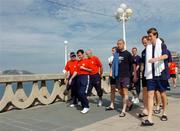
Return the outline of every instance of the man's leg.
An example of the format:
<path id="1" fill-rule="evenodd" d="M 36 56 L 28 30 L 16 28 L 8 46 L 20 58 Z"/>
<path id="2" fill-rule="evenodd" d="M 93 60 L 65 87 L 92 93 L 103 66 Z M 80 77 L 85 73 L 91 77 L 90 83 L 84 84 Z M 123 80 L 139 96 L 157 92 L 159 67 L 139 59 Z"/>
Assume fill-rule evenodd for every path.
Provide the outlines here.
<path id="1" fill-rule="evenodd" d="M 135 99 L 133 103 L 137 103 L 135 104 L 139 103 L 139 99 L 140 89 L 140 80 L 138 78 L 138 81 L 134 83 L 134 84 L 136 91 Z"/>
<path id="2" fill-rule="evenodd" d="M 131 101 L 134 102 L 137 96 L 135 90 L 135 83 L 133 81 L 133 76 L 131 76 L 130 81 L 129 92 L 131 92 L 132 96 L 132 97 Z"/>
<path id="3" fill-rule="evenodd" d="M 114 108 L 115 99 L 116 85 L 116 79 L 114 79 L 111 77 L 109 77 L 109 79 L 111 90 L 110 98 L 111 102 L 109 106 L 107 106 L 105 110 L 113 110 Z"/>
<path id="4" fill-rule="evenodd" d="M 122 97 L 123 101 L 123 108 L 119 115 L 121 117 L 125 117 L 126 113 L 126 109 L 127 103 L 126 105 L 125 95 L 122 87 L 120 88 L 119 89 L 119 93 Z"/>
<path id="5" fill-rule="evenodd" d="M 169 85 L 168 80 L 160 80 L 162 81 L 157 81 L 159 82 L 159 86 L 160 94 L 162 101 L 162 108 L 163 110 L 161 120 L 163 121 L 167 121 L 167 117 L 166 113 L 167 107 L 167 99 L 166 90 L 167 90 Z"/>
<path id="6" fill-rule="evenodd" d="M 136 84 L 136 90 L 138 98 L 139 98 L 139 97 L 141 90 L 141 85 L 140 78 L 139 78 Z"/>
<path id="7" fill-rule="evenodd" d="M 128 90 L 130 82 L 130 78 L 126 77 L 127 78 L 123 78 L 120 80 L 121 84 L 121 89 L 120 87 L 121 90 L 119 91 L 122 91 L 123 99 L 123 107 L 122 111 L 119 116 L 122 117 L 124 117 L 125 116 L 126 108 L 129 107 L 129 111 L 130 111 L 133 105 L 132 102 L 129 101 L 128 96 Z"/>
<path id="8" fill-rule="evenodd" d="M 122 87 L 123 95 L 123 107 L 122 112 L 126 113 L 124 112 L 126 112 L 126 108 L 129 100 L 128 99 L 128 90 L 125 86 L 123 89 Z"/>
<path id="9" fill-rule="evenodd" d="M 94 84 L 94 82 L 93 75 L 90 75 L 90 82 L 88 90 L 87 96 L 91 96 L 92 95 L 92 91 Z"/>
<path id="10" fill-rule="evenodd" d="M 142 126 L 153 126 L 154 125 L 153 120 L 153 113 L 154 99 L 155 90 L 158 88 L 158 81 L 153 79 L 149 80 L 147 80 L 147 84 L 148 96 L 148 116 L 146 120 L 142 122 Z"/>
<path id="11" fill-rule="evenodd" d="M 124 97 L 124 93 L 122 88 L 120 88 L 119 90 L 119 94 L 123 97 L 122 98 Z"/>
<path id="12" fill-rule="evenodd" d="M 123 97 L 123 107 L 122 111 L 119 116 L 122 117 L 124 117 L 126 114 L 126 110 L 128 106 L 129 110 L 130 111 L 133 105 L 133 103 L 129 101 L 128 96 L 128 89 L 129 88 L 125 87 L 119 90 L 121 91 L 119 92 Z"/>
<path id="13" fill-rule="evenodd" d="M 153 122 L 153 117 L 152 119 L 153 112 L 153 108 L 154 102 L 153 104 L 154 96 L 154 90 L 150 90 L 152 91 L 148 91 L 148 119 L 152 124 Z"/>
<path id="14" fill-rule="evenodd" d="M 173 79 L 172 77 L 173 83 L 173 87 L 176 88 L 176 75 L 175 73 Z"/>
<path id="15" fill-rule="evenodd" d="M 148 94 L 147 87 L 143 87 L 143 101 L 144 107 L 143 112 L 144 114 L 148 114 Z"/>
<path id="16" fill-rule="evenodd" d="M 79 83 L 80 81 L 80 87 L 78 88 L 80 88 L 78 92 L 78 96 L 80 97 L 78 97 L 80 100 L 83 108 L 84 109 L 80 112 L 84 114 L 88 112 L 89 110 L 89 102 L 87 98 L 88 89 L 90 80 L 89 75 L 83 75 L 85 76 L 80 76 Z"/>
<path id="17" fill-rule="evenodd" d="M 162 115 L 166 115 L 167 103 L 167 98 L 166 91 L 164 91 L 159 94 L 161 94 L 162 104 L 162 108 L 163 110 Z"/>
<path id="18" fill-rule="evenodd" d="M 73 80 L 71 85 L 73 86 L 71 88 L 73 89 L 71 91 L 73 100 L 73 104 L 77 104 L 78 103 L 77 98 L 78 85 L 77 84 L 77 78 L 76 76 Z"/>
<path id="19" fill-rule="evenodd" d="M 102 106 L 102 101 L 103 91 L 101 87 L 101 78 L 99 74 L 96 74 L 94 78 L 94 86 L 96 90 L 97 94 L 99 97 L 98 106 Z"/>
<path id="20" fill-rule="evenodd" d="M 115 90 L 116 85 L 115 87 L 115 85 L 111 85 L 111 96 L 110 94 L 111 102 L 110 107 L 114 109 L 115 97 L 116 88 Z"/>
<path id="21" fill-rule="evenodd" d="M 115 85 L 111 85 L 111 91 L 110 98 L 111 102 L 109 106 L 107 106 L 105 110 L 107 111 L 114 110 L 115 97 L 116 87 L 115 89 L 116 86 Z"/>
<path id="22" fill-rule="evenodd" d="M 160 112 L 161 96 L 160 93 L 157 89 L 157 92 L 156 90 L 154 96 L 155 94 L 155 105 L 156 109 L 154 111 L 155 114 L 159 114 Z"/>

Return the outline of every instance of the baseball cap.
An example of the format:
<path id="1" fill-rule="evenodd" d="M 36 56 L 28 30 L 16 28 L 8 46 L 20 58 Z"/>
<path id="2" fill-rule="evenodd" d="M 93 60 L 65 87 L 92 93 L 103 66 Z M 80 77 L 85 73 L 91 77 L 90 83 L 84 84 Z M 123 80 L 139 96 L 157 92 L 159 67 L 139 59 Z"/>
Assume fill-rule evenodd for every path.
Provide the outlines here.
<path id="1" fill-rule="evenodd" d="M 71 52 L 70 55 L 70 57 L 76 57 L 76 56 L 75 52 Z"/>

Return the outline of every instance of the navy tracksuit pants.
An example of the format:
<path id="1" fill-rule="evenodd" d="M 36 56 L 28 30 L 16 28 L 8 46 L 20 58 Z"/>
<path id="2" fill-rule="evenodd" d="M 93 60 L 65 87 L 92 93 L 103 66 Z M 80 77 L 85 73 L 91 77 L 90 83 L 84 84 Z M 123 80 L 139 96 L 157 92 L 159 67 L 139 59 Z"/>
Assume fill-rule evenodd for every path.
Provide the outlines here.
<path id="1" fill-rule="evenodd" d="M 90 76 L 90 86 L 88 92 L 88 96 L 90 96 L 92 92 L 92 88 L 95 87 L 97 94 L 99 97 L 102 97 L 103 93 L 103 91 L 101 87 L 101 78 L 99 73 L 91 75 Z"/>
<path id="2" fill-rule="evenodd" d="M 77 93 L 77 77 L 75 77 L 72 81 L 71 85 L 69 85 L 69 88 L 71 91 L 72 104 L 77 104 L 77 100 L 78 102 L 77 98 L 78 94 Z M 70 75 L 69 80 L 71 77 Z"/>
<path id="3" fill-rule="evenodd" d="M 89 102 L 87 98 L 88 89 L 90 84 L 90 79 L 89 75 L 78 75 L 77 78 L 78 93 L 78 98 L 81 103 L 82 107 L 85 108 L 89 108 Z"/>

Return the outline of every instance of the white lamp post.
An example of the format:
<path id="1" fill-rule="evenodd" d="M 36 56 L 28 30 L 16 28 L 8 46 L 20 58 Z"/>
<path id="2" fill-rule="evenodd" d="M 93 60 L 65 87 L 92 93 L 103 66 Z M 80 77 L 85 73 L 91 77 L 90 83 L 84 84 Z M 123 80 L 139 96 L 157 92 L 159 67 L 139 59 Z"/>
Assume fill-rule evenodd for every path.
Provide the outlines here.
<path id="1" fill-rule="evenodd" d="M 65 66 L 67 62 L 68 57 L 67 59 L 68 55 L 67 49 L 68 41 L 65 40 L 64 43 L 65 48 L 64 51 L 65 49 L 64 55 L 65 53 Z"/>
<path id="2" fill-rule="evenodd" d="M 131 15 L 132 17 L 133 12 L 131 8 L 128 8 L 126 4 L 122 3 L 119 8 L 118 7 L 116 14 L 115 12 L 115 16 L 118 21 L 122 21 L 123 23 L 123 39 L 125 42 L 125 50 L 126 48 L 126 34 L 125 27 L 125 23 L 130 17 Z"/>

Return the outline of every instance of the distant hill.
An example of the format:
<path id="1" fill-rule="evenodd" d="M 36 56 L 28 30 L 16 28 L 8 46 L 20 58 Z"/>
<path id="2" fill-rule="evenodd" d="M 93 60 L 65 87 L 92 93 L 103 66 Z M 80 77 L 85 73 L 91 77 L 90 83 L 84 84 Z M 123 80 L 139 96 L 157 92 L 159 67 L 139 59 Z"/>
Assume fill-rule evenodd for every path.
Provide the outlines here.
<path id="1" fill-rule="evenodd" d="M 1 74 L 4 75 L 16 75 L 29 74 L 34 74 L 28 71 L 22 70 L 4 70 L 6 71 L 2 71 Z"/>

